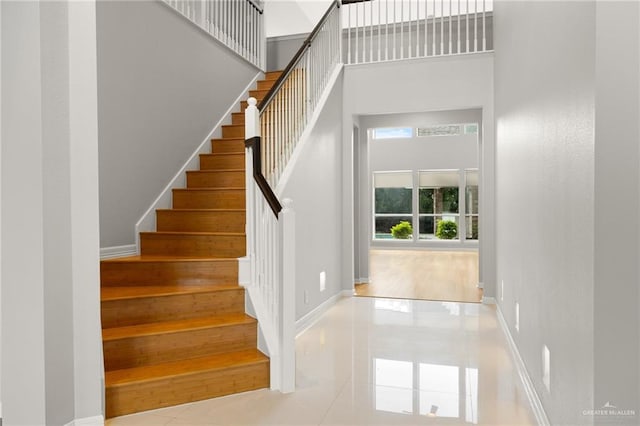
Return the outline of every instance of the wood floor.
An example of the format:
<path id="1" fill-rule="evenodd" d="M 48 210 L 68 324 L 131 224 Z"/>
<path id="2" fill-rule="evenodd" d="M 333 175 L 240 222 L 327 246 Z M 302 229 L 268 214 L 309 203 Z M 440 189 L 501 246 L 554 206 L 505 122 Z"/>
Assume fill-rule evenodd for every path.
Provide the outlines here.
<path id="1" fill-rule="evenodd" d="M 370 251 L 370 283 L 356 285 L 355 289 L 358 296 L 380 297 L 469 302 L 480 302 L 482 297 L 482 290 L 477 288 L 478 280 L 478 252 L 442 251 L 410 250 L 384 250 L 376 249 Z"/>

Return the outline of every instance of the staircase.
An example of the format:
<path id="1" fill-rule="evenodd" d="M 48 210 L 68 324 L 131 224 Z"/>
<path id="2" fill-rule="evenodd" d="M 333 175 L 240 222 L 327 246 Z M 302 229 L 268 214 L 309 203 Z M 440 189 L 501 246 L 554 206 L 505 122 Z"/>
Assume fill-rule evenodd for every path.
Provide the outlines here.
<path id="1" fill-rule="evenodd" d="M 245 314 L 245 291 L 238 283 L 238 257 L 245 256 L 245 205 L 244 112 L 232 114 L 232 125 L 223 126 L 222 138 L 212 140 L 212 153 L 200 155 L 200 170 L 187 172 L 187 189 L 173 189 L 173 209 L 157 210 L 157 231 L 140 233 L 140 256 L 103 260 L 101 264 L 101 303 L 106 395 L 106 418 L 261 388 L 269 387 L 269 359 L 257 349 L 257 320 Z M 249 94 L 260 101 L 267 93 L 281 73 L 271 72 Z M 240 106 L 246 109 L 246 100 Z"/>

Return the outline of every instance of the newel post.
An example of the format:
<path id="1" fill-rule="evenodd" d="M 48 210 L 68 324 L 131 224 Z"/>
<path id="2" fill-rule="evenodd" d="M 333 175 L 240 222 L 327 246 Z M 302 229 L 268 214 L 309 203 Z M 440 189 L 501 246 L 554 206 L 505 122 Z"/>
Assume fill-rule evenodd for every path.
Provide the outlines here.
<path id="1" fill-rule="evenodd" d="M 295 244 L 296 238 L 295 232 L 296 226 L 295 213 L 293 209 L 293 201 L 287 198 L 283 200 L 283 209 L 278 217 L 281 223 L 282 253 L 282 278 L 281 319 L 282 323 L 281 358 L 282 365 L 281 372 L 282 376 L 281 389 L 283 393 L 293 392 L 295 388 L 295 366 L 296 362 L 295 355 L 295 304 L 296 298 L 295 294 L 296 264 L 295 254 L 296 250 Z"/>
<path id="2" fill-rule="evenodd" d="M 246 220 L 245 228 L 246 238 L 246 256 L 249 260 L 250 267 L 249 276 L 246 281 L 252 285 L 255 281 L 255 217 L 255 200 L 256 192 L 253 175 L 254 171 L 253 162 L 253 151 L 251 143 L 245 143 L 245 172 Z M 245 111 L 245 140 L 250 141 L 255 137 L 260 137 L 260 121 L 259 112 L 256 99 L 252 97 L 248 99 L 248 105 Z"/>

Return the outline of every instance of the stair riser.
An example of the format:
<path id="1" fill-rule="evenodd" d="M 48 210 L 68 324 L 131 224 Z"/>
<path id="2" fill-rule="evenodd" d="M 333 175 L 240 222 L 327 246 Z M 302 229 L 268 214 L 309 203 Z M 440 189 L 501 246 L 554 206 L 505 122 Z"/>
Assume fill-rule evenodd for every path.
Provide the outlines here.
<path id="1" fill-rule="evenodd" d="M 212 153 L 245 153 L 245 142 L 243 138 L 238 139 L 212 139 Z"/>
<path id="2" fill-rule="evenodd" d="M 245 246 L 246 242 L 244 236 L 208 235 L 171 235 L 151 233 L 141 233 L 140 238 L 142 255 L 158 255 L 179 256 L 236 258 L 244 256 L 246 251 Z"/>
<path id="3" fill-rule="evenodd" d="M 179 285 L 227 284 L 237 282 L 238 278 L 238 262 L 234 259 L 211 262 L 187 262 L 183 261 L 161 262 L 101 262 L 101 286 L 118 286 L 163 285 L 167 284 Z"/>
<path id="4" fill-rule="evenodd" d="M 131 413 L 169 406 L 268 387 L 269 383 L 269 362 L 236 367 L 231 368 L 150 381 L 128 385 L 106 387 L 106 417 L 110 418 Z"/>
<path id="5" fill-rule="evenodd" d="M 222 129 L 222 137 L 225 138 L 244 138 L 244 126 L 223 126 Z"/>
<path id="6" fill-rule="evenodd" d="M 245 211 L 226 211 L 218 212 L 196 211 L 164 210 L 160 210 L 156 212 L 157 216 L 157 230 L 171 232 L 226 232 L 241 233 L 245 231 Z"/>
<path id="7" fill-rule="evenodd" d="M 101 302 L 102 322 L 102 328 L 118 327 L 164 321 L 168 319 L 178 320 L 237 313 L 244 313 L 245 308 L 244 301 L 244 290 L 238 286 L 238 290 L 229 290 L 198 293 L 148 297 L 106 301 Z"/>
<path id="8" fill-rule="evenodd" d="M 179 209 L 206 209 L 227 208 L 244 209 L 246 202 L 245 190 L 211 191 L 195 191 L 173 190 L 173 207 Z"/>
<path id="9" fill-rule="evenodd" d="M 215 170 L 238 169 L 244 169 L 245 161 L 244 153 L 238 153 L 240 154 L 222 155 L 221 156 L 215 155 L 200 155 L 200 170 Z"/>
<path id="10" fill-rule="evenodd" d="M 263 100 L 266 95 L 268 94 L 268 90 L 252 90 L 249 92 L 249 96 L 252 97 L 256 98 L 256 99 L 258 103 Z"/>
<path id="11" fill-rule="evenodd" d="M 249 323 L 175 332 L 104 341 L 103 345 L 105 369 L 107 371 L 152 365 L 161 363 L 206 356 L 227 352 L 246 350 L 256 347 L 257 337 L 257 322 Z"/>
<path id="12" fill-rule="evenodd" d="M 232 125 L 244 125 L 245 123 L 245 114 L 243 113 L 232 113 Z"/>
<path id="13" fill-rule="evenodd" d="M 273 85 L 275 84 L 275 80 L 259 80 L 257 84 L 257 89 L 260 90 L 270 90 Z"/>
<path id="14" fill-rule="evenodd" d="M 187 187 L 190 188 L 244 188 L 246 179 L 244 171 L 215 171 L 197 172 L 187 172 Z"/>

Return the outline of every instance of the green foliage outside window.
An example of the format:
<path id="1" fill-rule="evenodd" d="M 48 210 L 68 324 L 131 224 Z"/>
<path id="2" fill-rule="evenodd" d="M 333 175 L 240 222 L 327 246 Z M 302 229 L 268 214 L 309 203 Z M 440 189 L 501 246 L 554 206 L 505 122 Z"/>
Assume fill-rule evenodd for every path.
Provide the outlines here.
<path id="1" fill-rule="evenodd" d="M 412 188 L 375 188 L 375 213 L 380 214 L 389 214 L 412 213 Z"/>
<path id="2" fill-rule="evenodd" d="M 390 228 L 393 238 L 400 239 L 408 239 L 412 237 L 413 232 L 412 225 L 407 221 L 403 221 Z"/>
<path id="3" fill-rule="evenodd" d="M 437 226 L 436 235 L 439 239 L 448 239 L 446 240 L 454 239 L 457 235 L 457 226 L 456 222 L 445 220 L 443 220 L 438 222 Z"/>

